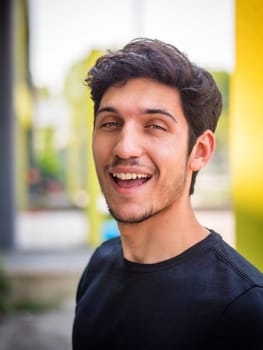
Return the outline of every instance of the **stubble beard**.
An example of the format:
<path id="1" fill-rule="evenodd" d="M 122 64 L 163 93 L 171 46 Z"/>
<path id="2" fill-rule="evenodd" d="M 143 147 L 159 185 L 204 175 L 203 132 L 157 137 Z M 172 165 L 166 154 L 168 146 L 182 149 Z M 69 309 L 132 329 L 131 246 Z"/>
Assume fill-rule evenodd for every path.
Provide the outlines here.
<path id="1" fill-rule="evenodd" d="M 159 214 L 164 211 L 168 210 L 173 204 L 177 200 L 182 196 L 186 185 L 187 179 L 185 169 L 186 171 L 186 163 L 184 171 L 174 184 L 168 188 L 167 187 L 165 195 L 162 191 L 162 198 L 166 198 L 161 207 L 159 208 L 154 208 L 154 206 L 145 210 L 144 212 L 139 213 L 135 215 L 126 216 L 119 213 L 113 208 L 111 206 L 107 198 L 107 196 L 103 188 L 103 184 L 102 180 L 98 177 L 101 189 L 104 195 L 109 212 L 112 217 L 119 223 L 124 224 L 128 224 L 132 225 L 141 223 Z"/>
<path id="2" fill-rule="evenodd" d="M 157 214 L 152 210 L 144 213 L 139 216 L 131 216 L 126 218 L 122 217 L 116 213 L 109 205 L 108 208 L 109 212 L 114 219 L 119 223 L 124 224 L 137 224 L 141 223 L 146 220 L 150 218 L 154 215 Z"/>
<path id="3" fill-rule="evenodd" d="M 186 183 L 186 177 L 184 173 L 184 176 L 182 176 L 180 185 L 175 185 L 176 189 L 172 194 L 167 188 L 166 194 L 163 194 L 164 198 L 166 198 L 166 199 L 160 208 L 155 208 L 153 207 L 148 209 L 143 212 L 136 214 L 138 215 L 133 215 L 129 216 L 121 215 L 111 207 L 106 198 L 106 201 L 110 215 L 119 223 L 124 224 L 138 224 L 150 219 L 151 218 L 169 209 L 173 204 L 173 203 L 181 197 L 184 191 Z"/>

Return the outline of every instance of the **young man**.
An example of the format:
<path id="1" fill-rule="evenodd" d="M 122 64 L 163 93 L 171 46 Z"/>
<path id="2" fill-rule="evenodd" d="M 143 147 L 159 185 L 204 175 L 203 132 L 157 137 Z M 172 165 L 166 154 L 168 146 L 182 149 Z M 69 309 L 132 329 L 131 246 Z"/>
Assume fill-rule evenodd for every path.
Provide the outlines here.
<path id="1" fill-rule="evenodd" d="M 75 320 L 73 330 L 73 349 L 134 349 L 138 350 L 159 349 L 225 349 L 263 349 L 263 277 L 260 272 L 223 241 L 219 234 L 200 225 L 195 216 L 190 201 L 190 196 L 193 192 L 196 174 L 211 159 L 215 146 L 214 132 L 221 110 L 221 95 L 209 73 L 193 64 L 175 47 L 156 40 L 140 39 L 131 42 L 121 50 L 107 54 L 99 59 L 88 74 L 87 83 L 91 89 L 95 115 L 93 139 L 93 152 L 99 181 L 111 214 L 117 220 L 121 235 L 104 243 L 96 250 L 79 283 Z"/>

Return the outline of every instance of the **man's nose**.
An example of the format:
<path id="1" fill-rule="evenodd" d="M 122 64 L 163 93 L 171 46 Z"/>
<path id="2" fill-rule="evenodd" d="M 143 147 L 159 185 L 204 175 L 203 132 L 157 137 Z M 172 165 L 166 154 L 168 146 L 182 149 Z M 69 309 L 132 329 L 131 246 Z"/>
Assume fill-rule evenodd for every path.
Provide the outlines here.
<path id="1" fill-rule="evenodd" d="M 118 157 L 124 159 L 140 157 L 143 151 L 143 139 L 141 134 L 132 127 L 126 126 L 127 127 L 123 127 L 118 136 L 118 137 L 114 150 L 114 155 Z"/>

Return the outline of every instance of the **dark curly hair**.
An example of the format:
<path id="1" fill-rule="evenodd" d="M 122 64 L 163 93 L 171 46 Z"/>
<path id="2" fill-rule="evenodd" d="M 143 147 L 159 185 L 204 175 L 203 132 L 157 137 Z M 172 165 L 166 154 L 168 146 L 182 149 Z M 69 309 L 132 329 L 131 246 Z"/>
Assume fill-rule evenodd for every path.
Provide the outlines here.
<path id="1" fill-rule="evenodd" d="M 87 85 L 91 88 L 91 96 L 94 102 L 94 111 L 95 117 L 102 97 L 108 88 L 114 85 L 127 82 L 129 79 L 141 77 L 152 79 L 159 82 L 177 89 L 180 95 L 183 109 L 189 128 L 189 142 L 188 150 L 189 155 L 197 139 L 205 130 L 209 129 L 215 131 L 222 107 L 222 97 L 211 74 L 204 69 L 199 67 L 191 62 L 186 56 L 175 47 L 162 41 L 143 38 L 133 40 L 117 52 L 110 51 L 106 54 L 98 59 L 95 65 L 91 68 L 85 81 Z M 190 194 L 194 193 L 194 186 L 197 173 L 194 171 L 190 188 Z"/>

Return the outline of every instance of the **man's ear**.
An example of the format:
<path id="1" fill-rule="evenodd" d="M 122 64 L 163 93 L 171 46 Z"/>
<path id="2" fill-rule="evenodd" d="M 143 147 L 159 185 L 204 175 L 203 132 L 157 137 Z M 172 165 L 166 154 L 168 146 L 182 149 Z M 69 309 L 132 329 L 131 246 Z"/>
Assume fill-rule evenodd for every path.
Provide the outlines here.
<path id="1" fill-rule="evenodd" d="M 207 129 L 205 132 L 198 137 L 190 155 L 189 162 L 190 169 L 193 171 L 198 171 L 205 166 L 212 157 L 213 154 L 215 149 L 215 136 L 213 132 L 211 130 Z"/>

